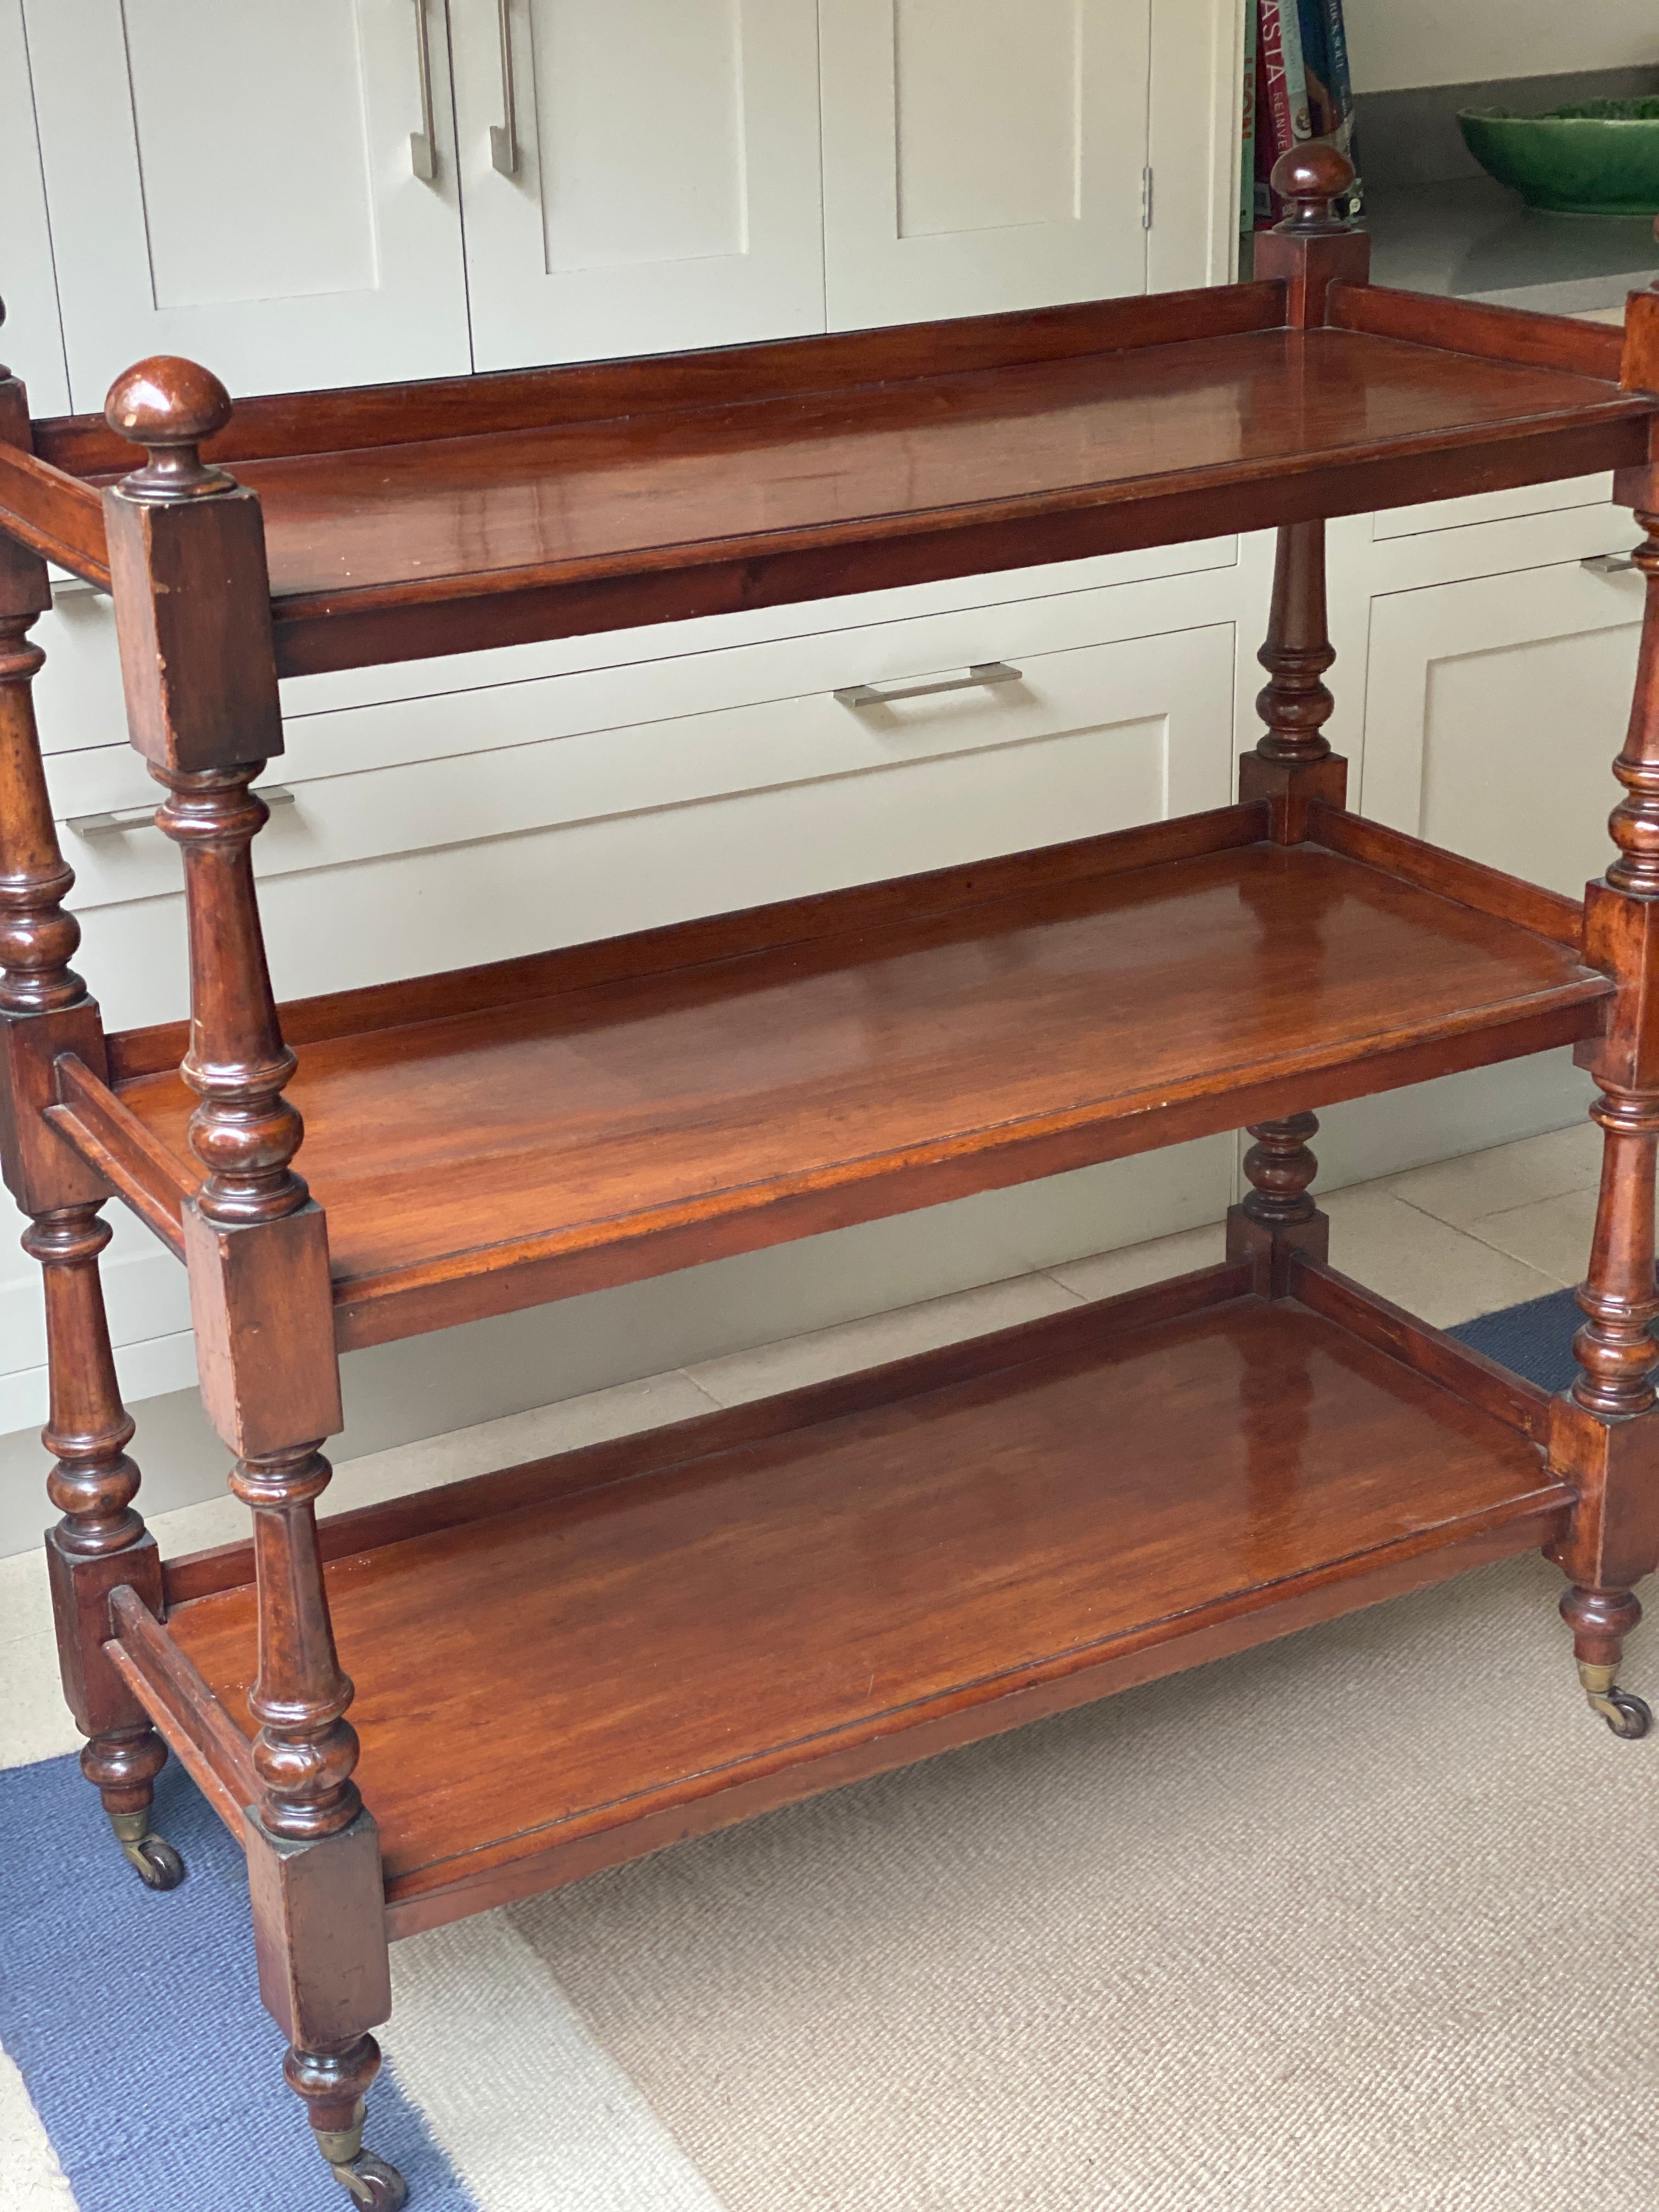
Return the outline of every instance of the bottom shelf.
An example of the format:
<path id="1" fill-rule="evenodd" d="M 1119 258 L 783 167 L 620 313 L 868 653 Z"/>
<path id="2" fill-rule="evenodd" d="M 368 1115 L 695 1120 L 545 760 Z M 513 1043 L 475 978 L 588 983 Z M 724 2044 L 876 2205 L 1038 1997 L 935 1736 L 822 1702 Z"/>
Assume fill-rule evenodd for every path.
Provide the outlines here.
<path id="1" fill-rule="evenodd" d="M 356 1681 L 362 1793 L 380 1821 L 393 1932 L 403 1935 L 783 1802 L 1549 1540 L 1573 1500 L 1545 1471 L 1535 1442 L 1543 1397 L 1326 1273 L 1304 1269 L 1298 1299 L 1269 1304 L 1250 1294 L 1248 1270 L 1228 1267 L 835 1382 L 327 1522 L 330 1589 L 342 1661 Z M 173 1567 L 168 1632 L 244 1726 L 257 1627 L 245 1547 Z"/>

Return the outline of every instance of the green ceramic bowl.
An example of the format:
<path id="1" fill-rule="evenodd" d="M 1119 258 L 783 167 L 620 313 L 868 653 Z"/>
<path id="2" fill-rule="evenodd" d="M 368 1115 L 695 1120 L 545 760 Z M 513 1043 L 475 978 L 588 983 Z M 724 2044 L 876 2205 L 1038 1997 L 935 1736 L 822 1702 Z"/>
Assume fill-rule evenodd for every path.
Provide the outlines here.
<path id="1" fill-rule="evenodd" d="M 1462 111 L 1457 118 L 1470 153 L 1497 180 L 1518 191 L 1529 206 L 1569 214 L 1640 216 L 1659 213 L 1659 98 L 1623 101 L 1597 100 L 1563 106 L 1536 116 L 1518 116 L 1498 108 Z"/>

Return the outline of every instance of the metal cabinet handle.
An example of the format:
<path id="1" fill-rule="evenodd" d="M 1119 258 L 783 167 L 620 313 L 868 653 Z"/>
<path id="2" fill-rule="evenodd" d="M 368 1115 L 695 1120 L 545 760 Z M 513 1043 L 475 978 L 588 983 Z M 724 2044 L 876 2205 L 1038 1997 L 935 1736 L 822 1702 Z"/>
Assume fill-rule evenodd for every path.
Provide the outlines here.
<path id="1" fill-rule="evenodd" d="M 153 805 L 95 812 L 66 819 L 64 827 L 82 838 L 98 838 L 155 826 L 155 809 Z M 280 786 L 253 786 L 255 793 L 271 809 L 294 803 L 296 795 L 291 788 Z"/>
<path id="2" fill-rule="evenodd" d="M 862 708 L 972 688 L 987 687 L 1023 680 L 1021 670 L 1004 662 L 997 661 L 971 665 L 967 675 L 890 688 L 862 684 L 836 689 L 832 695 L 837 702 L 852 708 Z"/>
<path id="3" fill-rule="evenodd" d="M 1635 570 L 1636 563 L 1632 555 L 1610 553 L 1583 557 L 1579 565 L 1590 574 L 1607 575 Z"/>
<path id="4" fill-rule="evenodd" d="M 416 178 L 431 183 L 436 177 L 438 166 L 434 130 L 428 0 L 414 0 L 417 64 L 421 106 L 422 128 L 410 135 L 410 148 L 412 172 Z"/>
<path id="5" fill-rule="evenodd" d="M 511 178 L 517 173 L 520 161 L 516 125 L 516 108 L 510 0 L 497 0 L 497 15 L 501 58 L 503 123 L 491 126 L 489 136 L 492 167 L 501 174 Z"/>

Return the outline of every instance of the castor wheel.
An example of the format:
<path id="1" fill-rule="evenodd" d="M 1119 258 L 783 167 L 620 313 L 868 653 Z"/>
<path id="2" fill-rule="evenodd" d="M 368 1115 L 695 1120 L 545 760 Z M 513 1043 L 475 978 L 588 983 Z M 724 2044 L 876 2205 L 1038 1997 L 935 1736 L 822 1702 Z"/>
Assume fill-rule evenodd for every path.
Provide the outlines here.
<path id="1" fill-rule="evenodd" d="M 159 1836 L 148 1835 L 139 1841 L 123 1844 L 124 1854 L 149 1889 L 164 1892 L 176 1888 L 185 1878 L 185 1864 L 175 1848 Z"/>
<path id="2" fill-rule="evenodd" d="M 1600 1715 L 1614 1735 L 1626 1741 L 1644 1737 L 1651 1726 L 1652 1711 L 1644 1699 L 1619 1686 L 1615 1680 L 1615 1667 L 1608 1663 L 1579 1662 L 1578 1668 L 1580 1680 L 1591 1710 Z"/>
<path id="3" fill-rule="evenodd" d="M 1652 1719 L 1651 1709 L 1644 1699 L 1634 1693 L 1615 1687 L 1608 1694 L 1604 1703 L 1598 1707 L 1612 1732 L 1624 1740 L 1636 1740 L 1645 1736 L 1650 1729 Z"/>
<path id="4" fill-rule="evenodd" d="M 395 2166 L 370 2152 L 360 2152 L 350 2162 L 331 2166 L 336 2179 L 365 2212 L 398 2212 L 406 2203 L 408 2192 L 406 2180 Z"/>
<path id="5" fill-rule="evenodd" d="M 184 1881 L 185 1869 L 179 1854 L 168 1842 L 149 1832 L 148 1812 L 110 1814 L 108 1817 L 124 1856 L 149 1889 L 163 1892 L 175 1888 Z"/>

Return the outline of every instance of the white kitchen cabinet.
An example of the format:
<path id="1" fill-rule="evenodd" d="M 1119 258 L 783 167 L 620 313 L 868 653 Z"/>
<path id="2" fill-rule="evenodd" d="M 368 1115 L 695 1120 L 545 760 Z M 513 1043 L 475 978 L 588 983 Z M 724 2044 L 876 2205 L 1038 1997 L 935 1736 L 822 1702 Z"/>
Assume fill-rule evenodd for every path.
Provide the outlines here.
<path id="1" fill-rule="evenodd" d="M 738 343 L 823 329 L 815 0 L 450 0 L 475 356 L 480 369 Z"/>
<path id="2" fill-rule="evenodd" d="M 1147 157 L 1151 0 L 821 0 L 826 297 L 830 329 L 1006 310 L 1145 290 L 1147 264 L 1142 193 Z"/>
<path id="3" fill-rule="evenodd" d="M 1380 595 L 1372 601 L 1362 811 L 1393 826 L 1576 897 L 1613 857 L 1606 820 L 1620 794 L 1609 767 L 1625 737 L 1643 602 L 1639 576 L 1597 574 L 1571 561 Z"/>
<path id="4" fill-rule="evenodd" d="M 235 392 L 260 392 L 464 373 L 471 366 L 443 0 L 25 0 L 24 11 L 73 404 L 95 410 L 115 374 L 137 357 L 166 351 L 203 361 Z"/>
<path id="5" fill-rule="evenodd" d="M 0 0 L 0 290 L 4 296 L 9 326 L 0 333 L 0 356 L 26 381 L 35 414 L 64 412 L 70 404 L 46 207 L 29 94 L 29 70 L 21 0 Z"/>

